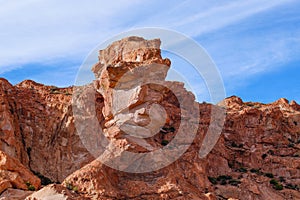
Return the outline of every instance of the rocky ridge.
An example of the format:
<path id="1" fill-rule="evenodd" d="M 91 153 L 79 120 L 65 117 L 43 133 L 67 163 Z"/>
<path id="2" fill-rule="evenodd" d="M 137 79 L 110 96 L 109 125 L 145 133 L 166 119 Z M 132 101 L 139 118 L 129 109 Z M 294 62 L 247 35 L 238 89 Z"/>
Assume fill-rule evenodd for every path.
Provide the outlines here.
<path id="1" fill-rule="evenodd" d="M 214 105 L 197 103 L 192 93 L 186 91 L 182 83 L 165 81 L 166 74 L 171 64 L 170 60 L 162 58 L 160 52 L 160 40 L 147 40 L 137 37 L 130 37 L 113 43 L 106 49 L 100 51 L 99 60 L 93 67 L 96 79 L 92 84 L 78 88 L 57 88 L 53 86 L 46 86 L 28 80 L 13 86 L 4 79 L 0 79 L 0 138 L 1 156 L 0 171 L 1 175 L 0 188 L 2 193 L 0 199 L 13 199 L 13 193 L 10 188 L 26 190 L 39 189 L 41 183 L 47 186 L 32 194 L 26 193 L 27 199 L 42 199 L 47 196 L 58 199 L 248 199 L 300 199 L 300 106 L 295 102 L 281 99 L 271 104 L 244 102 L 239 97 L 228 97 L 216 107 L 226 109 L 226 118 L 222 133 L 215 147 L 205 158 L 199 158 L 199 150 L 211 122 L 210 112 Z M 184 149 L 184 153 L 169 165 L 161 168 L 160 162 L 174 158 L 172 154 L 159 154 L 155 157 L 140 157 L 125 162 L 119 159 L 128 152 L 139 154 L 152 152 L 161 149 L 167 149 L 180 130 L 182 119 L 198 125 L 195 135 L 186 134 L 184 138 L 177 138 L 178 144 L 172 151 Z M 100 160 L 94 158 L 98 151 L 88 151 L 87 147 L 95 147 L 106 150 Z M 92 143 L 82 139 L 82 130 L 92 138 Z M 107 141 L 103 142 L 97 133 L 99 125 Z M 89 124 L 92 115 L 96 115 L 97 124 Z M 25 199 L 16 189 L 16 199 Z M 189 132 L 192 127 L 182 126 L 183 132 Z M 179 102 L 186 102 L 189 106 L 181 106 Z M 151 170 L 144 163 L 152 163 Z M 139 169 L 143 173 L 129 173 Z M 119 168 L 114 170 L 115 162 Z M 185 145 L 191 139 L 191 144 Z"/>

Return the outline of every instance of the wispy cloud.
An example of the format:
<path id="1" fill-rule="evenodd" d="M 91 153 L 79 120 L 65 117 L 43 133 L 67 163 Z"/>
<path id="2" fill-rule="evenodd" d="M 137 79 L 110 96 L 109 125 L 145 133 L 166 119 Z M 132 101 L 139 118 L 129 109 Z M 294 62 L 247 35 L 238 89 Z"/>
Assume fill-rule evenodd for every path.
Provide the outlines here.
<path id="1" fill-rule="evenodd" d="M 224 33 L 223 36 L 212 37 L 212 41 L 204 43 L 208 46 L 206 46 L 220 69 L 224 78 L 232 81 L 236 79 L 239 81 L 260 73 L 271 71 L 293 60 L 298 59 L 298 55 L 300 54 L 300 29 L 293 29 L 293 31 L 285 28 L 278 30 L 274 29 L 268 30 L 261 30 L 257 33 L 252 33 L 252 28 L 249 28 L 249 33 L 241 32 L 232 27 L 232 32 L 228 34 Z"/>
<path id="2" fill-rule="evenodd" d="M 172 28 L 187 34 L 190 36 L 194 36 L 221 28 L 234 22 L 256 13 L 286 2 L 282 0 L 272 1 L 231 1 L 222 5 L 217 5 L 217 3 L 204 3 L 204 1 L 181 1 L 165 3 L 133 1 L 104 2 L 94 1 L 79 2 L 69 1 L 41 1 L 32 0 L 24 2 L 14 1 L 4 2 L 0 9 L 0 41 L 1 45 L 0 52 L 0 66 L 1 68 L 13 65 L 48 59 L 53 59 L 59 57 L 76 57 L 84 55 L 98 43 L 112 35 L 125 30 L 131 27 L 154 26 L 159 26 L 167 28 Z M 189 8 L 195 8 L 191 12 Z"/>
<path id="3" fill-rule="evenodd" d="M 174 23 L 175 24 L 171 25 L 177 29 L 188 30 L 188 34 L 192 36 L 196 36 L 216 30 L 222 28 L 231 24 L 239 21 L 256 14 L 267 10 L 283 4 L 286 4 L 294 0 L 279 0 L 271 1 L 253 0 L 251 1 L 230 1 L 230 3 L 223 4 L 219 5 L 215 5 L 215 7 L 210 8 L 201 12 L 194 14 Z M 189 28 L 192 23 L 194 28 L 192 29 Z"/>
<path id="4" fill-rule="evenodd" d="M 277 65 L 294 59 L 300 48 L 299 36 L 300 32 L 299 26 L 289 27 L 285 24 L 290 24 L 299 19 L 295 13 L 291 13 L 290 19 L 286 17 L 293 8 L 295 4 L 300 5 L 294 0 L 276 0 L 272 1 L 262 0 L 240 1 L 236 0 L 214 1 L 198 0 L 150 1 L 126 0 L 103 2 L 104 1 L 89 0 L 84 2 L 67 0 L 66 1 L 50 0 L 41 1 L 29 0 L 23 2 L 14 0 L 0 1 L 0 74 L 7 73 L 12 70 L 24 67 L 30 68 L 30 63 L 54 63 L 52 66 L 69 63 L 68 70 L 77 69 L 88 53 L 99 43 L 120 32 L 135 28 L 148 27 L 159 27 L 173 29 L 192 37 L 206 48 L 220 69 L 225 80 L 233 81 L 237 77 L 246 78 L 272 69 Z M 67 76 L 69 81 L 77 73 L 70 73 L 66 70 L 61 70 L 58 65 L 56 71 Z M 40 80 L 46 75 L 45 71 L 41 70 L 40 75 L 34 77 Z M 278 23 L 269 27 L 268 23 Z M 282 7 L 286 12 L 280 12 Z"/>
<path id="5" fill-rule="evenodd" d="M 80 56 L 82 60 L 86 54 L 99 42 L 104 40 L 107 37 L 120 31 L 115 25 L 117 21 L 116 16 L 126 18 L 128 10 L 131 6 L 136 6 L 140 4 L 138 1 L 123 1 L 104 3 L 97 1 L 73 2 L 75 1 L 36 1 L 32 0 L 25 3 L 17 1 L 10 1 L 1 5 L 0 20 L 1 18 L 0 29 L 0 65 L 1 71 L 9 66 L 15 66 L 32 62 L 36 62 L 43 61 L 65 57 L 68 59 Z"/>

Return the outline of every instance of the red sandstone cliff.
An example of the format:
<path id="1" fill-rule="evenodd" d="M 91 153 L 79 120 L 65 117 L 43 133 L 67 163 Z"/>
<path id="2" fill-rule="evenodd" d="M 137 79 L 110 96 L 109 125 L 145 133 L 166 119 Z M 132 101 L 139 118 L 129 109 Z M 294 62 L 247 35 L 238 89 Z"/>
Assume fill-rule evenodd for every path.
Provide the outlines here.
<path id="1" fill-rule="evenodd" d="M 237 97 L 227 98 L 217 106 L 196 103 L 192 93 L 186 91 L 182 83 L 164 81 L 171 62 L 161 57 L 159 48 L 160 40 L 147 40 L 137 37 L 130 37 L 114 43 L 104 50 L 100 51 L 99 61 L 93 68 L 96 78 L 92 84 L 77 88 L 58 88 L 27 81 L 13 86 L 4 79 L 0 79 L 0 148 L 1 152 L 0 175 L 0 199 L 25 199 L 41 199 L 48 197 L 59 199 L 231 199 L 300 199 L 300 106 L 293 100 L 290 104 L 286 99 L 281 99 L 271 104 L 244 102 Z M 199 151 L 204 138 L 212 121 L 211 114 L 212 109 L 225 110 L 226 118 L 221 136 L 212 151 L 204 158 L 199 158 Z M 40 189 L 40 178 L 45 185 L 53 182 L 57 184 L 47 186 L 32 194 L 10 189 Z M 176 145 L 171 146 L 172 140 L 176 140 Z M 185 134 L 177 138 L 179 131 Z M 190 135 L 191 130 L 196 130 L 194 135 Z M 95 160 L 95 155 L 103 157 Z M 161 149 L 167 150 L 160 154 Z M 102 133 L 98 134 L 100 126 Z"/>

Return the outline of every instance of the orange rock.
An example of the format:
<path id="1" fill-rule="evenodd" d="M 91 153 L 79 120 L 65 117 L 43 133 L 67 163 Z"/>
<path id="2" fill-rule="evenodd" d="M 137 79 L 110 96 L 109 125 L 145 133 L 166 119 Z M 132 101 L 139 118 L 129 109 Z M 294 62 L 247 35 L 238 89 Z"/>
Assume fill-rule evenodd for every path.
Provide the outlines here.
<path id="1" fill-rule="evenodd" d="M 0 177 L 1 181 L 0 184 L 1 192 L 7 189 L 8 188 L 14 187 L 15 188 L 27 190 L 29 186 L 28 184 L 32 185 L 35 189 L 39 188 L 41 183 L 39 178 L 34 175 L 29 169 L 24 166 L 16 159 L 11 157 L 4 153 L 4 152 L 0 151 Z"/>

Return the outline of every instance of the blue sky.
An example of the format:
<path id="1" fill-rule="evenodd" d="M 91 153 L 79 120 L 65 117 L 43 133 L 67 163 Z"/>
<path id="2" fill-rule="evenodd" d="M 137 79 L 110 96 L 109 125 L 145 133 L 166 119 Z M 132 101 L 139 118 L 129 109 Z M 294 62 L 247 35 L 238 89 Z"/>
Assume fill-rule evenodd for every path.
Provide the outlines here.
<path id="1" fill-rule="evenodd" d="M 300 102 L 300 75 L 299 71 L 300 57 L 300 1 L 294 0 L 253 0 L 243 1 L 237 0 L 209 1 L 203 0 L 143 1 L 139 0 L 101 1 L 77 1 L 39 0 L 9 1 L 0 0 L 0 76 L 8 79 L 11 83 L 15 84 L 25 79 L 31 79 L 45 84 L 61 86 L 74 85 L 78 69 L 88 54 L 100 43 L 121 32 L 146 27 L 156 27 L 169 29 L 177 31 L 195 40 L 208 52 L 218 68 L 223 79 L 227 96 L 236 95 L 241 97 L 246 101 L 258 101 L 266 103 L 272 102 L 281 97 Z M 185 78 L 190 80 L 191 84 L 195 86 L 198 100 L 210 101 L 205 85 L 200 81 L 194 80 L 192 75 L 186 74 Z M 174 63 L 173 68 L 179 70 L 185 63 L 177 58 L 170 56 Z"/>

